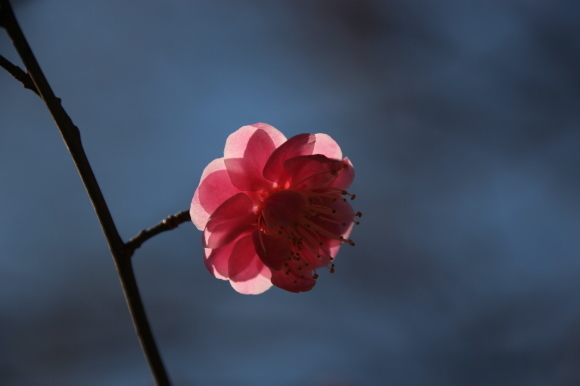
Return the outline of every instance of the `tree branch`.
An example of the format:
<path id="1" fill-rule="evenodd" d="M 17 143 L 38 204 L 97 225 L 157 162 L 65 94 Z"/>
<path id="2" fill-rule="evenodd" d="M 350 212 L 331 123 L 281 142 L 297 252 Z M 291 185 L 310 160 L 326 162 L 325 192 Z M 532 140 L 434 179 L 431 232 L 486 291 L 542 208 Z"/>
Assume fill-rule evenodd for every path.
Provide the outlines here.
<path id="1" fill-rule="evenodd" d="M 0 26 L 5 28 L 39 94 L 44 101 L 54 120 L 73 159 L 101 225 L 116 266 L 137 334 L 157 385 L 171 385 L 151 331 L 145 312 L 135 278 L 131 260 L 125 252 L 125 246 L 118 232 L 109 210 L 83 148 L 79 131 L 61 105 L 60 99 L 55 96 L 27 42 L 18 23 L 8 0 L 0 0 Z"/>
<path id="2" fill-rule="evenodd" d="M 31 90 L 40 96 L 32 80 L 29 75 L 25 72 L 18 66 L 11 63 L 11 62 L 1 55 L 0 56 L 0 67 L 4 68 L 8 72 L 17 80 L 21 82 L 24 87 Z"/>
<path id="3" fill-rule="evenodd" d="M 177 228 L 182 223 L 190 221 L 191 218 L 188 210 L 177 213 L 174 215 L 170 215 L 159 223 L 149 229 L 143 230 L 141 232 L 126 243 L 125 253 L 131 256 L 134 252 L 137 249 L 146 241 L 155 236 L 163 232 Z"/>

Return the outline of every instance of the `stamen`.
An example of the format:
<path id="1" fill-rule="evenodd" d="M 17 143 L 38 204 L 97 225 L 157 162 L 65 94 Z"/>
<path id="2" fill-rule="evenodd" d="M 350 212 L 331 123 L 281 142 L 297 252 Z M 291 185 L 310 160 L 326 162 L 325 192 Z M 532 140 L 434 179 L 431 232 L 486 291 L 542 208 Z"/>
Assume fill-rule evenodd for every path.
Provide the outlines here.
<path id="1" fill-rule="evenodd" d="M 315 211 L 321 214 L 331 215 L 334 217 L 344 217 L 351 218 L 355 216 L 361 217 L 363 213 L 359 212 L 355 213 L 357 214 L 351 214 L 340 212 L 334 209 L 329 208 L 328 206 L 314 205 L 313 204 L 312 209 Z"/>
<path id="2" fill-rule="evenodd" d="M 267 254 L 263 232 L 267 235 L 276 237 L 288 243 L 289 251 L 288 260 L 284 261 L 282 271 L 287 275 L 291 274 L 295 276 L 294 284 L 298 283 L 298 278 L 304 279 L 308 276 L 315 280 L 320 276 L 312 268 L 324 266 L 329 269 L 330 273 L 335 273 L 334 257 L 330 253 L 329 239 L 336 240 L 354 246 L 354 241 L 341 235 L 342 231 L 353 224 L 360 224 L 355 217 L 362 217 L 362 212 L 350 213 L 341 212 L 342 207 L 335 205 L 340 198 L 346 202 L 348 197 L 352 201 L 357 196 L 343 189 L 332 187 L 320 187 L 316 188 L 302 188 L 293 190 L 301 195 L 306 204 L 301 213 L 296 213 L 292 224 L 277 227 L 272 229 L 267 227 L 265 220 L 260 210 L 258 219 L 259 237 L 259 246 Z M 346 164 L 335 170 L 315 173 L 292 185 L 287 184 L 283 189 L 291 189 L 313 178 L 326 174 L 337 175 L 347 168 Z"/>

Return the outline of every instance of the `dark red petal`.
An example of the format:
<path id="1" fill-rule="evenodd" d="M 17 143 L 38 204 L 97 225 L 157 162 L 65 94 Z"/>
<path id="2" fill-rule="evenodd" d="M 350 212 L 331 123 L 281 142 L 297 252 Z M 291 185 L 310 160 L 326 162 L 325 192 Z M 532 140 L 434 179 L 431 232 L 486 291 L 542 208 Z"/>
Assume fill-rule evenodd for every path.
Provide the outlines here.
<path id="1" fill-rule="evenodd" d="M 271 195 L 265 199 L 262 214 L 267 228 L 272 229 L 281 226 L 291 226 L 296 223 L 296 221 L 302 218 L 307 204 L 304 198 L 300 193 L 290 190 L 281 190 Z"/>
<path id="2" fill-rule="evenodd" d="M 351 215 L 355 213 L 351 205 L 350 206 L 350 201 L 347 197 L 346 201 L 341 197 L 335 202 L 329 202 L 329 200 L 326 200 L 326 205 L 331 209 L 336 210 L 336 214 L 327 216 L 339 223 L 329 222 L 324 222 L 319 224 L 331 233 L 339 236 L 348 237 L 346 233 L 353 221 L 357 219 L 352 216 L 349 217 L 341 216 L 341 214 Z M 315 221 L 318 222 L 319 220 Z"/>
<path id="3" fill-rule="evenodd" d="M 218 248 L 223 246 L 232 241 L 244 231 L 250 228 L 257 221 L 257 216 L 253 211 L 253 204 L 250 198 L 243 193 L 238 193 L 226 201 L 215 210 L 207 224 L 204 234 L 205 248 Z"/>
<path id="4" fill-rule="evenodd" d="M 264 265 L 256 253 L 251 233 L 243 237 L 242 237 L 236 242 L 230 257 L 228 267 L 228 272 L 230 281 L 241 282 L 247 281 L 255 277 L 260 273 L 264 266 Z"/>
<path id="5" fill-rule="evenodd" d="M 299 277 L 292 272 L 288 274 L 283 270 L 277 271 L 272 271 L 272 276 L 271 280 L 272 284 L 282 289 L 292 292 L 296 293 L 309 291 L 315 286 L 316 280 L 312 279 L 310 275 L 305 277 L 304 279 Z"/>
<path id="6" fill-rule="evenodd" d="M 340 199 L 335 202 L 326 204 L 332 209 L 337 210 L 337 215 L 332 217 L 332 219 L 340 223 L 324 222 L 317 220 L 315 222 L 322 227 L 331 233 L 339 236 L 343 236 L 344 240 L 348 238 L 354 225 L 353 217 L 342 217 L 338 216 L 338 213 L 349 214 L 353 214 L 354 212 L 349 202 Z M 317 268 L 327 264 L 329 261 L 328 253 L 332 257 L 336 256 L 339 250 L 344 243 L 342 241 L 321 236 L 319 241 L 323 244 L 321 248 L 324 252 L 318 260 L 318 264 L 313 268 Z"/>
<path id="7" fill-rule="evenodd" d="M 255 230 L 253 233 L 253 241 L 255 249 L 262 262 L 271 269 L 276 270 L 281 269 L 283 265 L 290 257 L 291 250 L 287 240 L 281 237 L 270 236 L 259 230 Z"/>
<path id="8" fill-rule="evenodd" d="M 263 176 L 270 181 L 282 184 L 287 181 L 290 176 L 289 175 L 284 168 L 284 162 L 288 159 L 303 155 L 311 155 L 314 148 L 316 137 L 312 134 L 300 134 L 291 138 L 275 150 L 269 158 L 263 170 Z"/>
<path id="9" fill-rule="evenodd" d="M 285 161 L 284 166 L 285 170 L 291 175 L 291 184 L 290 188 L 301 188 L 308 187 L 313 188 L 326 187 L 339 176 L 343 162 L 338 160 L 331 159 L 323 155 L 310 155 L 306 156 L 300 156 L 289 159 Z"/>

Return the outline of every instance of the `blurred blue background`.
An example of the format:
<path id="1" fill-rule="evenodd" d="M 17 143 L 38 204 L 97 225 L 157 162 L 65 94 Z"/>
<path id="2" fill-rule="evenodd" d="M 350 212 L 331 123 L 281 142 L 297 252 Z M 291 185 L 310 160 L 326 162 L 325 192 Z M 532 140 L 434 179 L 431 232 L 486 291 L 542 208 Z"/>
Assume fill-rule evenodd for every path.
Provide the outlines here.
<path id="1" fill-rule="evenodd" d="M 31 0 L 14 2 L 15 13 L 51 85 L 82 133 L 85 148 L 124 240 L 170 215 L 187 208 L 205 165 L 221 155 L 227 135 L 243 125 L 266 121 L 289 137 L 302 132 L 324 132 L 335 138 L 357 168 L 355 209 L 363 212 L 362 224 L 352 232 L 357 247 L 344 246 L 338 258 L 335 275 L 323 271 L 314 291 L 296 295 L 274 288 L 261 296 L 243 296 L 209 274 L 202 264 L 200 232 L 190 223 L 148 241 L 134 256 L 137 278 L 165 363 L 176 385 L 580 385 L 580 4 L 576 1 L 481 0 L 409 1 L 327 0 L 255 1 L 127 1 Z M 0 79 L 0 385 L 152 385 L 151 377 L 136 337 L 109 251 L 91 206 L 57 130 L 41 100 L 2 70 Z M 0 34 L 0 54 L 21 64 L 5 33 Z"/>

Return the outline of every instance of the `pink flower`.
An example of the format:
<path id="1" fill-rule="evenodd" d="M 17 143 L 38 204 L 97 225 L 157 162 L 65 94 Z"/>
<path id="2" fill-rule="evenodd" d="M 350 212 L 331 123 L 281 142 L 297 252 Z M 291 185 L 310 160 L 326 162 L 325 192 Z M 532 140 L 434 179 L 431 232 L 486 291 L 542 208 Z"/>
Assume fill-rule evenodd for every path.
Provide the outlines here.
<path id="1" fill-rule="evenodd" d="M 226 142 L 223 158 L 216 159 L 205 168 L 191 204 L 190 212 L 193 223 L 203 232 L 204 258 L 206 267 L 215 277 L 229 281 L 235 290 L 244 294 L 260 294 L 274 285 L 291 292 L 304 292 L 313 288 L 317 278 L 316 269 L 327 267 L 334 273 L 333 259 L 344 242 L 355 245 L 348 237 L 357 217 L 345 196 L 355 197 L 346 191 L 354 179 L 354 169 L 348 158 L 342 159 L 341 147 L 327 134 L 299 134 L 287 140 L 281 132 L 268 124 L 259 123 L 249 126 L 244 126 L 229 136 Z"/>

